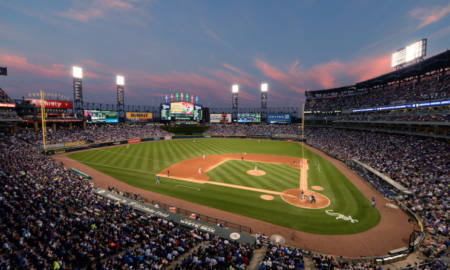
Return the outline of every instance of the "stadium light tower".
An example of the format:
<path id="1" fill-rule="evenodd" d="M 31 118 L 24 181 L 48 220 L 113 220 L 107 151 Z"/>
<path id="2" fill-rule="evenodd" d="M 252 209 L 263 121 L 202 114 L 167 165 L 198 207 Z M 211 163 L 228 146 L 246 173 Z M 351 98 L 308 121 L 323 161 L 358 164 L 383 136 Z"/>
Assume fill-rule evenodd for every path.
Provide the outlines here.
<path id="1" fill-rule="evenodd" d="M 83 105 L 82 83 L 82 68 L 73 66 L 73 78 L 74 98 L 74 106 L 75 114 L 78 114 L 82 115 Z"/>
<path id="2" fill-rule="evenodd" d="M 119 114 L 120 117 L 124 117 L 124 77 L 122 76 L 117 76 L 116 83 L 117 81 L 117 107 Z"/>
<path id="3" fill-rule="evenodd" d="M 268 84 L 266 83 L 265 83 L 261 84 L 262 99 L 261 108 L 267 108 L 267 98 Z"/>
<path id="4" fill-rule="evenodd" d="M 238 108 L 238 98 L 239 86 L 237 85 L 233 85 L 232 88 L 232 103 L 233 107 L 231 108 L 236 109 Z"/>

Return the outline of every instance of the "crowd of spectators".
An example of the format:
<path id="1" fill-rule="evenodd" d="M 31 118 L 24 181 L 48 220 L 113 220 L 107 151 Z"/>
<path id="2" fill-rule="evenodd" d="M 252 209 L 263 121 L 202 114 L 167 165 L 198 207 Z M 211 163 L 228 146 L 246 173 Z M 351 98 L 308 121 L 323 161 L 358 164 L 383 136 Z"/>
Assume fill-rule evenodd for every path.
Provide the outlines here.
<path id="1" fill-rule="evenodd" d="M 254 248 L 250 245 L 244 245 L 236 243 L 232 243 L 227 240 L 221 240 L 216 236 L 209 241 L 205 242 L 195 251 L 182 260 L 181 265 L 177 264 L 174 270 L 213 269 L 217 269 L 221 268 L 247 270 L 254 253 Z M 208 238 L 204 240 L 208 240 Z"/>
<path id="2" fill-rule="evenodd" d="M 391 121 L 412 122 L 450 122 L 450 114 L 421 114 L 423 115 L 415 114 L 409 114 L 407 115 L 373 115 L 353 116 L 343 117 L 337 120 L 354 121 Z"/>
<path id="3" fill-rule="evenodd" d="M 305 264 L 303 256 L 301 250 L 280 245 L 276 244 L 269 244 L 266 254 L 260 265 L 260 270 L 275 270 L 279 269 L 288 270 L 294 270 L 292 269 L 300 270 L 305 269 Z"/>
<path id="4" fill-rule="evenodd" d="M 219 255 L 226 254 L 229 264 L 228 255 L 235 256 L 239 254 L 250 259 L 253 250 L 248 246 L 239 246 L 194 230 L 190 231 L 182 228 L 178 224 L 151 215 L 138 213 L 133 209 L 90 192 L 96 187 L 81 176 L 73 173 L 61 164 L 39 153 L 28 143 L 14 136 L 0 134 L 0 145 L 2 149 L 0 156 L 0 252 L 0 269 L 72 269 L 76 268 L 99 269 L 159 269 L 170 264 L 198 243 L 213 238 L 214 244 L 207 249 L 204 262 L 217 251 Z M 240 258 L 234 263 L 240 263 Z"/>
<path id="5" fill-rule="evenodd" d="M 235 136 L 256 135 L 260 134 L 269 135 L 273 136 L 277 134 L 288 135 L 294 135 L 301 136 L 302 132 L 301 130 L 301 126 L 295 125 L 231 125 L 211 124 L 209 129 L 203 134 L 208 135 L 218 135 Z"/>
<path id="6" fill-rule="evenodd" d="M 384 88 L 373 89 L 369 91 L 358 94 L 340 97 L 336 97 L 317 99 L 307 99 L 305 106 L 305 110 L 320 111 L 328 111 L 366 107 L 373 107 L 387 105 L 394 101 L 406 101 L 407 103 L 423 101 L 427 100 L 444 99 L 450 98 L 450 75 L 440 81 L 438 81 L 436 76 L 431 76 L 423 79 L 414 89 L 412 82 L 405 82 L 400 87 L 396 87 L 393 85 Z"/>
<path id="7" fill-rule="evenodd" d="M 10 120 L 21 120 L 21 118 L 15 113 L 17 112 L 5 111 L 0 111 L 0 121 L 1 119 Z"/>
<path id="8" fill-rule="evenodd" d="M 91 141 L 96 143 L 103 142 L 123 140 L 137 138 L 157 137 L 166 136 L 172 136 L 173 134 L 163 130 L 157 126 L 149 125 L 117 125 L 115 126 L 110 126 L 90 127 L 86 129 L 62 129 L 55 132 L 51 131 L 47 132 L 46 139 L 46 144 L 53 144 L 66 142 L 87 141 Z M 42 132 L 22 130 L 18 134 L 19 137 L 35 145 L 42 145 Z"/>

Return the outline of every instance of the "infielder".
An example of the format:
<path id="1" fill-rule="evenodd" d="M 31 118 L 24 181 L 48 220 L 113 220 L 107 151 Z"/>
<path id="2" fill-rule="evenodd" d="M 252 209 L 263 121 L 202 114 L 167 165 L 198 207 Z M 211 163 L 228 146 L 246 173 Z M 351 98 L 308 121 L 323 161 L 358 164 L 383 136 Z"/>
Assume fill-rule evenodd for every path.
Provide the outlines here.
<path id="1" fill-rule="evenodd" d="M 302 166 L 302 160 L 299 161 L 300 166 Z"/>
<path id="2" fill-rule="evenodd" d="M 157 176 L 156 183 L 156 184 L 160 184 L 159 176 L 158 178 Z"/>
<path id="3" fill-rule="evenodd" d="M 167 172 L 167 177 L 169 177 L 169 169 Z"/>
<path id="4" fill-rule="evenodd" d="M 205 153 L 203 156 L 203 159 L 205 159 Z"/>
<path id="5" fill-rule="evenodd" d="M 198 171 L 198 174 L 201 174 L 201 166 Z"/>
<path id="6" fill-rule="evenodd" d="M 246 155 L 245 151 L 244 153 L 244 157 Z"/>
<path id="7" fill-rule="evenodd" d="M 257 166 L 255 166 L 255 172 L 257 172 Z"/>
<path id="8" fill-rule="evenodd" d="M 302 190 L 301 197 L 302 195 L 302 200 L 304 200 L 304 190 Z"/>

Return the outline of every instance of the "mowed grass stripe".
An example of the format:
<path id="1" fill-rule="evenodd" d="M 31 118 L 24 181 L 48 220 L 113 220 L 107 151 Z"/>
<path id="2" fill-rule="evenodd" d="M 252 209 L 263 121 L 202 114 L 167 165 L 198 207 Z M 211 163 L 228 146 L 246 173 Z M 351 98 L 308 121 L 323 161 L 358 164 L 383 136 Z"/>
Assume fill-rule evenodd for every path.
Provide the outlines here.
<path id="1" fill-rule="evenodd" d="M 258 179 L 260 177 L 248 175 L 247 171 L 252 169 L 254 163 L 250 162 L 228 161 L 220 166 L 220 167 L 224 166 L 229 168 L 230 173 L 232 173 L 235 180 L 240 184 L 237 185 L 251 187 L 255 188 L 272 190 L 271 186 Z"/>

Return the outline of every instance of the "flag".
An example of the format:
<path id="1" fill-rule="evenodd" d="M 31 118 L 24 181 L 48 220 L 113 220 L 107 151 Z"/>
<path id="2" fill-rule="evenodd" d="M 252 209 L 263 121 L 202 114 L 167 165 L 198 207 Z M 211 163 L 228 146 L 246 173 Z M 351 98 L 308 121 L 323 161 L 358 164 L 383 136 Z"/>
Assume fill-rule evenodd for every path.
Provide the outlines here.
<path id="1" fill-rule="evenodd" d="M 0 75 L 8 76 L 7 75 L 7 67 L 0 67 Z"/>

